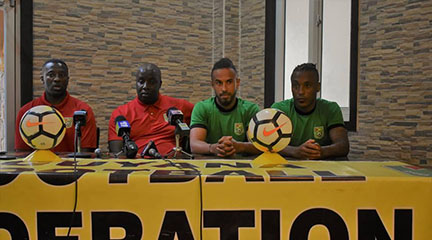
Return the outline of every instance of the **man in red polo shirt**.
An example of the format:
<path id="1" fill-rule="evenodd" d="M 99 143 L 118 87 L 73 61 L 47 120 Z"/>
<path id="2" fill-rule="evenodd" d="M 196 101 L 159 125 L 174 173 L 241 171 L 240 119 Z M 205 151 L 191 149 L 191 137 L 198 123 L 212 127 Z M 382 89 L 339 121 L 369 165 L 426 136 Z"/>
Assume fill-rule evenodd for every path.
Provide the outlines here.
<path id="1" fill-rule="evenodd" d="M 22 107 L 19 112 L 16 119 L 15 138 L 15 151 L 30 151 L 32 150 L 22 139 L 19 132 L 19 124 L 22 117 L 26 111 L 35 106 L 42 105 L 47 105 L 53 107 L 59 111 L 65 119 L 66 127 L 66 134 L 60 144 L 53 149 L 54 152 L 74 152 L 74 138 L 75 130 L 73 124 L 73 115 L 75 111 L 81 110 L 85 110 L 87 114 L 86 126 L 82 127 L 81 147 L 81 151 L 86 152 L 95 151 L 97 139 L 96 132 L 96 123 L 94 114 L 89 105 L 69 95 L 67 89 L 69 78 L 68 67 L 64 61 L 57 59 L 51 59 L 43 64 L 41 80 L 44 86 L 45 90 L 44 94 L 40 97 L 33 100 Z"/>
<path id="2" fill-rule="evenodd" d="M 154 141 L 158 150 L 163 156 L 175 147 L 175 137 L 174 135 L 175 127 L 168 122 L 166 113 L 169 108 L 175 107 L 183 112 L 184 116 L 184 122 L 189 125 L 193 104 L 183 99 L 178 99 L 160 94 L 159 91 L 162 83 L 160 70 L 155 64 L 147 63 L 138 69 L 136 76 L 136 85 L 137 97 L 131 101 L 115 109 L 110 117 L 108 138 L 110 151 L 115 153 L 120 152 L 123 146 L 123 142 L 121 137 L 117 136 L 115 124 L 115 119 L 119 116 L 124 116 L 131 126 L 130 138 L 138 145 L 138 153 L 140 153 L 150 140 Z"/>

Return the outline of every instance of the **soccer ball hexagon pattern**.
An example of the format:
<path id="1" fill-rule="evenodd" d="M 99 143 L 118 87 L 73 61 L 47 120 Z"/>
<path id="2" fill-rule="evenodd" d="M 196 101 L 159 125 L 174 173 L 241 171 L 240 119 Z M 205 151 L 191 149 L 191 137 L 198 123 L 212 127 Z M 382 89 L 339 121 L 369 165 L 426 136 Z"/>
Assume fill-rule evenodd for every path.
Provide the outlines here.
<path id="1" fill-rule="evenodd" d="M 249 141 L 253 143 L 256 148 L 264 152 L 278 152 L 285 148 L 289 143 L 291 139 L 292 129 L 292 124 L 290 118 L 285 114 L 281 111 L 272 108 L 268 108 L 262 110 L 255 115 L 250 121 L 247 134 Z"/>
<path id="2" fill-rule="evenodd" d="M 55 109 L 49 106 L 43 105 L 39 105 L 41 106 L 36 106 L 30 109 L 25 113 L 21 119 L 20 124 L 20 133 L 23 140 L 26 144 L 35 149 L 49 149 L 53 148 L 59 144 L 62 140 L 65 134 L 66 130 L 65 120 L 61 114 Z"/>

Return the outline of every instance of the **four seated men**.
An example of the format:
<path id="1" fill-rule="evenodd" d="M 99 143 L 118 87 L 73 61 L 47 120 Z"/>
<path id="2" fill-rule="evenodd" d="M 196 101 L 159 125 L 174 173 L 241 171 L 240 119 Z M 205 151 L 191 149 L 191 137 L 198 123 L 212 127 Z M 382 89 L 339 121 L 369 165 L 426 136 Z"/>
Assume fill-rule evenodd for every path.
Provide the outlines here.
<path id="1" fill-rule="evenodd" d="M 109 124 L 108 140 L 110 152 L 116 153 L 121 151 L 123 147 L 122 137 L 118 136 L 116 129 L 116 120 L 120 117 L 125 118 L 130 124 L 130 137 L 138 146 L 139 154 L 151 140 L 155 143 L 159 151 L 163 156 L 170 152 L 176 145 L 174 134 L 175 127 L 168 122 L 167 110 L 174 108 L 182 110 L 186 124 L 191 124 L 190 145 L 193 154 L 208 154 L 229 159 L 237 154 L 251 154 L 256 155 L 260 153 L 247 139 L 246 132 L 250 120 L 260 109 L 256 104 L 237 97 L 237 91 L 240 85 L 240 80 L 236 68 L 230 59 L 223 58 L 215 63 L 211 71 L 211 83 L 215 96 L 197 103 L 195 107 L 192 103 L 182 99 L 178 99 L 160 94 L 162 82 L 160 69 L 154 64 L 146 63 L 139 68 L 136 74 L 136 87 L 137 97 L 131 101 L 119 107 L 112 112 Z M 307 63 L 296 67 L 291 76 L 293 98 L 272 104 L 272 107 L 280 110 L 287 114 L 293 124 L 293 130 L 291 142 L 280 154 L 299 159 L 327 159 L 337 157 L 346 157 L 349 151 L 349 143 L 340 108 L 337 103 L 315 98 L 320 89 L 319 76 L 315 65 Z M 41 80 L 44 85 L 45 91 L 43 95 L 22 107 L 17 116 L 15 139 L 15 150 L 20 151 L 31 150 L 22 140 L 19 133 L 19 122 L 24 113 L 32 107 L 39 105 L 46 105 L 53 106 L 65 117 L 67 130 L 64 140 L 52 151 L 59 152 L 73 152 L 74 129 L 71 124 L 74 111 L 79 110 L 87 111 L 87 125 L 83 128 L 81 145 L 82 151 L 93 151 L 96 146 L 96 123 L 92 109 L 85 103 L 69 95 L 67 89 L 69 78 L 68 67 L 62 60 L 52 59 L 43 64 Z"/>

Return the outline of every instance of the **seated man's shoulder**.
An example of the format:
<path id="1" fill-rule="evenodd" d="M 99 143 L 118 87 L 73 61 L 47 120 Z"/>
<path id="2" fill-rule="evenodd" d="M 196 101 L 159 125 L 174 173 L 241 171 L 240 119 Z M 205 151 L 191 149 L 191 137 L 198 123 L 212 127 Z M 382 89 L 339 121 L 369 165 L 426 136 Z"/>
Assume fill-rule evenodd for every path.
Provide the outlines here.
<path id="1" fill-rule="evenodd" d="M 255 103 L 247 100 L 241 99 L 239 99 L 238 106 L 240 107 L 240 111 L 250 114 L 254 114 L 260 110 L 259 106 Z"/>
<path id="2" fill-rule="evenodd" d="M 113 122 L 115 118 L 121 115 L 125 116 L 127 118 L 130 113 L 131 115 L 131 112 L 138 111 L 137 104 L 133 102 L 137 100 L 134 99 L 130 101 L 129 101 L 118 106 L 113 109 L 111 113 L 111 117 L 110 122 L 114 123 Z"/>
<path id="3" fill-rule="evenodd" d="M 24 115 L 25 112 L 32 108 L 36 106 L 44 105 L 48 105 L 42 101 L 41 97 L 38 97 L 27 103 L 23 106 L 20 109 L 17 115 L 17 116 L 21 116 Z"/>
<path id="4" fill-rule="evenodd" d="M 130 107 L 134 108 L 135 107 L 138 105 L 139 100 L 136 98 L 135 98 L 131 100 L 128 100 L 122 104 L 117 106 L 115 109 L 126 109 Z"/>
<path id="5" fill-rule="evenodd" d="M 202 100 L 197 103 L 197 104 L 204 105 L 213 105 L 215 101 L 214 102 L 214 98 L 208 98 L 203 100 Z"/>
<path id="6" fill-rule="evenodd" d="M 41 105 L 43 104 L 39 104 L 37 100 L 38 99 L 35 99 L 27 103 L 23 106 L 20 108 L 19 112 L 22 113 L 26 112 L 26 111 L 35 106 Z"/>
<path id="7" fill-rule="evenodd" d="M 202 110 L 206 109 L 207 110 L 217 106 L 214 103 L 214 98 L 209 98 L 204 100 L 203 100 L 196 103 L 194 107 L 194 109 L 195 111 Z"/>
<path id="8" fill-rule="evenodd" d="M 164 100 L 166 103 L 177 104 L 183 105 L 188 104 L 186 105 L 193 104 L 191 103 L 185 99 L 179 98 L 163 95 Z"/>
<path id="9" fill-rule="evenodd" d="M 185 114 L 189 116 L 194 108 L 194 104 L 184 99 L 167 96 L 164 95 L 163 98 L 163 102 L 164 100 L 163 106 L 167 107 L 175 107 L 181 110 Z"/>
<path id="10" fill-rule="evenodd" d="M 319 107 L 329 109 L 340 109 L 340 107 L 337 102 L 332 101 L 324 99 L 320 99 L 322 98 L 318 99 L 317 100 L 317 105 L 318 103 Z"/>
<path id="11" fill-rule="evenodd" d="M 272 108 L 287 107 L 291 106 L 294 103 L 292 98 L 290 99 L 288 99 L 273 103 L 271 106 Z"/>
<path id="12" fill-rule="evenodd" d="M 88 110 L 92 110 L 92 109 L 89 105 L 89 104 L 84 101 L 81 100 L 75 97 L 71 96 L 70 97 L 69 101 L 73 104 L 74 107 L 75 105 L 75 108 L 80 109 Z"/>
<path id="13" fill-rule="evenodd" d="M 242 99 L 239 98 L 239 104 L 241 104 L 246 107 L 253 107 L 258 106 L 257 104 L 253 102 L 248 100 Z"/>

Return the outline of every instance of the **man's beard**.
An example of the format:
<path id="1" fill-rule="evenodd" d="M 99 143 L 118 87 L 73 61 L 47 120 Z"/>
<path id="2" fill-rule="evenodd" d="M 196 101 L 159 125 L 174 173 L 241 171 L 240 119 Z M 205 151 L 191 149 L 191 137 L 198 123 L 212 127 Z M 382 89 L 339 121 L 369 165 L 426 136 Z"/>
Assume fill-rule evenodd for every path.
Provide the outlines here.
<path id="1" fill-rule="evenodd" d="M 228 106 L 234 102 L 236 98 L 236 91 L 231 95 L 230 95 L 228 99 L 224 100 L 221 96 L 217 95 L 216 96 L 220 105 L 224 106 L 224 107 Z"/>

